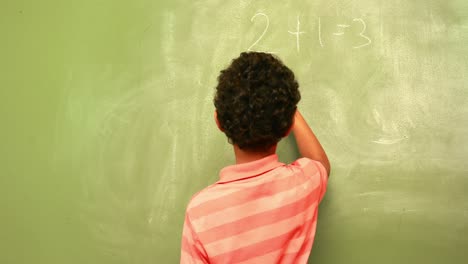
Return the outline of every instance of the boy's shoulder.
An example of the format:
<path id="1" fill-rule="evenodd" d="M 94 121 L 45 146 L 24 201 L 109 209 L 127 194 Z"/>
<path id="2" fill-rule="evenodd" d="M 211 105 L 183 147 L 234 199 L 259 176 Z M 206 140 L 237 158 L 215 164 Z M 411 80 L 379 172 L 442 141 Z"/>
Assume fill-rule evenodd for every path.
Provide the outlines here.
<path id="1" fill-rule="evenodd" d="M 289 165 L 296 166 L 297 166 L 304 170 L 306 174 L 308 174 L 312 175 L 317 173 L 322 174 L 326 174 L 326 171 L 324 167 L 320 162 L 306 157 L 303 157 L 296 160 Z"/>
<path id="2" fill-rule="evenodd" d="M 191 198 L 188 204 L 186 209 L 187 213 L 194 212 L 204 204 L 218 197 L 223 194 L 223 192 L 219 190 L 219 187 L 217 183 L 213 183 L 194 194 Z"/>
<path id="3" fill-rule="evenodd" d="M 219 182 L 216 182 L 195 193 L 192 197 L 189 202 L 186 210 L 189 215 L 193 213 L 198 215 L 200 211 L 204 211 L 203 208 L 210 208 L 212 211 L 214 208 L 223 209 L 223 204 L 218 202 L 220 199 L 241 190 L 238 188 L 234 187 L 229 184 L 219 184 Z M 299 169 L 306 177 L 312 177 L 317 176 L 318 180 L 322 181 L 324 177 L 326 181 L 326 170 L 320 162 L 307 158 L 300 158 L 289 164 L 284 164 L 280 167 L 295 167 Z"/>

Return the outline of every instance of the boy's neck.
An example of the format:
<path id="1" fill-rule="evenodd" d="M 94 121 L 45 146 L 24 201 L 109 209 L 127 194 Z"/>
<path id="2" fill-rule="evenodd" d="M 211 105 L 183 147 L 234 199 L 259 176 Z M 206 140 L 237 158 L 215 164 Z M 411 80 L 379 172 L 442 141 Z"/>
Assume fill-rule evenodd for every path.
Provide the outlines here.
<path id="1" fill-rule="evenodd" d="M 240 149 L 237 145 L 234 145 L 234 151 L 236 160 L 236 164 L 246 163 L 258 160 L 276 153 L 276 145 L 272 147 L 268 150 L 264 152 L 251 152 Z"/>

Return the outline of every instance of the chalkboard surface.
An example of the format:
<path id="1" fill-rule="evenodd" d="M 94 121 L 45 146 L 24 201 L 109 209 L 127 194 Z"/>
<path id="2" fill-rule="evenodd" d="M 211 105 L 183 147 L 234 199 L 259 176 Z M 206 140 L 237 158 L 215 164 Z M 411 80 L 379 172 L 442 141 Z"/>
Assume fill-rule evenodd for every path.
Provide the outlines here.
<path id="1" fill-rule="evenodd" d="M 297 74 L 303 98 L 299 106 L 328 152 L 333 168 L 326 197 L 321 205 L 317 236 L 309 262 L 322 264 L 413 263 L 468 263 L 468 2 L 463 0 L 363 1 L 340 0 L 264 1 L 156 1 L 136 0 L 31 1 L 1 1 L 0 6 L 0 111 L 1 117 L 0 176 L 0 263 L 177 263 L 185 206 L 194 193 L 217 180 L 219 169 L 234 162 L 231 146 L 213 123 L 213 94 L 218 72 L 243 50 L 274 52 Z M 279 158 L 288 163 L 298 157 L 293 138 L 286 138 L 279 146 Z"/>

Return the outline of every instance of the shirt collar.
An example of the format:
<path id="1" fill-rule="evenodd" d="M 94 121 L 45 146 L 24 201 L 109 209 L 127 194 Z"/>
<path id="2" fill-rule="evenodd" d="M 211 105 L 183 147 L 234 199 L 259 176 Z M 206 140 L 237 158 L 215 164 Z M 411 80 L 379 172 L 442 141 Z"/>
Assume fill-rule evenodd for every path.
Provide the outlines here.
<path id="1" fill-rule="evenodd" d="M 223 168 L 220 172 L 220 180 L 216 183 L 224 183 L 234 181 L 259 175 L 274 169 L 285 164 L 280 162 L 279 163 L 277 154 L 273 154 L 268 156 L 261 159 L 246 163 L 231 165 Z"/>

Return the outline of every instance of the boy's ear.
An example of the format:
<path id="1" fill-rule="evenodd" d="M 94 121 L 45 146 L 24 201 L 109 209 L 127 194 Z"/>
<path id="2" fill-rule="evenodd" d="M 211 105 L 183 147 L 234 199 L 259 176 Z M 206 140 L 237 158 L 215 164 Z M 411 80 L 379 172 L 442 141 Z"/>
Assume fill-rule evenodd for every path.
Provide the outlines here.
<path id="1" fill-rule="evenodd" d="M 224 132 L 224 131 L 221 126 L 218 119 L 217 115 L 217 111 L 215 109 L 214 116 L 214 117 L 216 124 L 220 131 Z"/>

